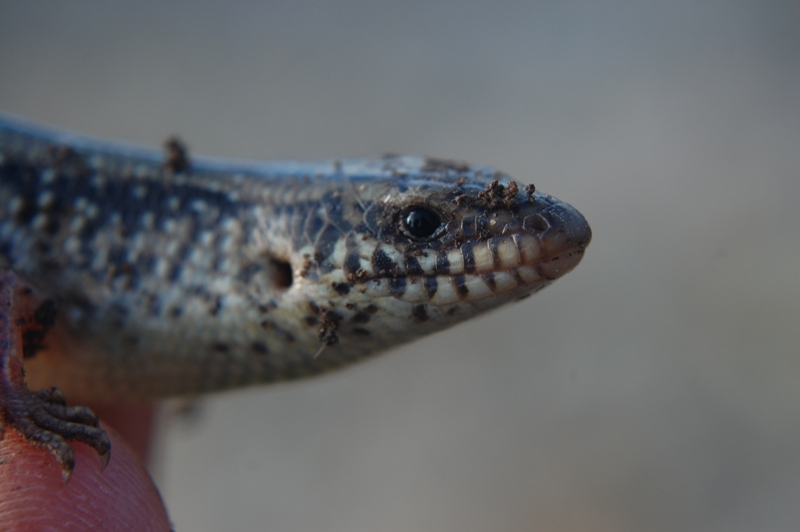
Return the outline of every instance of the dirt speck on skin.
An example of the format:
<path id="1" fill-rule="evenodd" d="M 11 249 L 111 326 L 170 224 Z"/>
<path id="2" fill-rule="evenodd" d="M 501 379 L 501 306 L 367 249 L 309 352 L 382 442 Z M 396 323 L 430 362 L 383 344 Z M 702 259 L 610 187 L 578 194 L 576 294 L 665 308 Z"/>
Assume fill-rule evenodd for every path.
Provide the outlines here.
<path id="1" fill-rule="evenodd" d="M 325 311 L 321 318 L 321 324 L 319 330 L 319 341 L 324 345 L 328 346 L 336 344 L 339 340 L 337 332 L 342 316 L 335 312 L 331 311 Z"/>
<path id="2" fill-rule="evenodd" d="M 309 272 L 313 265 L 309 254 L 303 254 L 303 261 L 302 266 L 300 272 L 300 276 L 304 278 L 308 276 Z"/>
<path id="3" fill-rule="evenodd" d="M 358 282 L 365 281 L 369 278 L 369 274 L 365 269 L 361 268 L 360 268 L 355 272 L 354 277 L 357 283 Z"/>
<path id="4" fill-rule="evenodd" d="M 470 205 L 470 197 L 465 194 L 460 194 L 451 200 L 453 204 L 459 207 L 465 207 Z"/>
<path id="5" fill-rule="evenodd" d="M 506 186 L 501 184 L 495 179 L 482 191 L 478 195 L 478 200 L 483 202 L 488 208 L 493 209 L 500 207 L 504 207 L 508 209 L 515 209 L 518 205 L 517 195 L 519 194 L 519 187 L 516 181 L 512 181 Z"/>
<path id="6" fill-rule="evenodd" d="M 90 171 L 83 157 L 72 148 L 68 146 L 55 144 L 48 147 L 46 151 L 46 157 L 49 161 L 51 165 L 61 172 L 70 172 L 79 175 L 85 175 Z"/>
<path id="7" fill-rule="evenodd" d="M 171 136 L 164 142 L 165 156 L 163 166 L 168 175 L 174 175 L 179 173 L 188 171 L 191 165 L 190 164 L 188 149 L 184 142 L 175 136 Z"/>

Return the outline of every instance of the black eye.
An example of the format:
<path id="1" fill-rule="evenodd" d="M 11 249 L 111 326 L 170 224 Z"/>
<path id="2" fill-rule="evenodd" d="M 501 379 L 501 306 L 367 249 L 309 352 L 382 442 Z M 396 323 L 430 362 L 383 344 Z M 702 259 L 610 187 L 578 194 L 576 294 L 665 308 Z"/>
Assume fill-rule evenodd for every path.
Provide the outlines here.
<path id="1" fill-rule="evenodd" d="M 436 233 L 440 227 L 442 222 L 440 215 L 432 209 L 421 206 L 417 206 L 408 211 L 404 217 L 405 229 L 412 237 L 422 239 L 430 237 Z"/>

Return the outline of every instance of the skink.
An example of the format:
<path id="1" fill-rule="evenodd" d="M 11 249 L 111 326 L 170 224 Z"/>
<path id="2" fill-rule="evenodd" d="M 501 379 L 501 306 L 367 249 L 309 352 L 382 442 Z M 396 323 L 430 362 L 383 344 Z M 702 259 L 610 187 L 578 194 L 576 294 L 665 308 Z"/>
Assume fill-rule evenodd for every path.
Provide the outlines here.
<path id="1" fill-rule="evenodd" d="M 372 160 L 339 160 L 323 162 L 240 162 L 190 157 L 181 141 L 170 139 L 164 154 L 40 127 L 0 114 L 0 269 L 30 285 L 37 295 L 37 310 L 47 318 L 23 344 L 27 377 L 31 389 L 57 385 L 71 401 L 134 401 L 200 393 L 322 374 L 535 293 L 577 266 L 592 236 L 585 218 L 571 206 L 491 168 L 420 157 L 390 156 Z"/>

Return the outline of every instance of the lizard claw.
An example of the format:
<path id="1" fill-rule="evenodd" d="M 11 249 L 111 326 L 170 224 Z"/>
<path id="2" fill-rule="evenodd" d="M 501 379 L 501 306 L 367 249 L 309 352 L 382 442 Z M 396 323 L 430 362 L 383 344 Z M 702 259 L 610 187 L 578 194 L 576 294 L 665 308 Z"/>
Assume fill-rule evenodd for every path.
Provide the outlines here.
<path id="1" fill-rule="evenodd" d="M 51 452 L 59 463 L 62 471 L 62 480 L 65 484 L 69 480 L 75 465 L 74 451 L 67 442 L 71 440 L 83 442 L 93 447 L 100 456 L 102 468 L 105 468 L 110 458 L 111 444 L 104 430 L 100 428 L 98 419 L 89 408 L 80 406 L 70 407 L 59 401 L 63 396 L 57 388 L 46 389 L 39 392 L 31 392 L 25 388 L 6 396 L 5 425 L 13 427 L 20 431 L 28 441 Z"/>
<path id="2" fill-rule="evenodd" d="M 34 417 L 35 422 L 41 429 L 49 431 L 61 437 L 61 439 L 80 441 L 93 447 L 100 456 L 102 470 L 106 467 L 110 458 L 111 444 L 104 430 L 100 428 L 99 420 L 90 408 L 83 406 L 67 406 L 65 398 L 58 388 L 54 387 L 35 392 L 35 396 L 40 400 L 41 409 L 37 411 Z"/>
<path id="3" fill-rule="evenodd" d="M 98 419 L 89 408 L 80 406 L 68 406 L 63 393 L 55 387 L 33 392 L 28 389 L 24 381 L 23 358 L 23 329 L 32 321 L 25 316 L 25 303 L 18 300 L 18 294 L 28 297 L 32 290 L 26 286 L 20 287 L 21 281 L 11 273 L 0 270 L 0 431 L 5 428 L 15 428 L 31 443 L 51 452 L 61 466 L 63 483 L 68 482 L 75 465 L 74 451 L 67 441 L 80 441 L 93 447 L 100 456 L 102 468 L 106 466 L 110 458 L 111 444 L 104 430 L 100 428 Z"/>

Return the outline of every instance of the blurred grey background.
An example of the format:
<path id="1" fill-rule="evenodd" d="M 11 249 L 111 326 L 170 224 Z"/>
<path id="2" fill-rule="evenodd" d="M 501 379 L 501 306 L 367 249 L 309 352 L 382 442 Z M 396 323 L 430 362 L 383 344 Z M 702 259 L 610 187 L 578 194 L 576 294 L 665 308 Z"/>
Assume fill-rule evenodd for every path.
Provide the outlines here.
<path id="1" fill-rule="evenodd" d="M 0 109 L 80 132 L 156 146 L 169 134 L 180 133 L 196 153 L 245 158 L 320 158 L 411 153 L 489 163 L 577 206 L 589 219 L 596 237 L 580 267 L 533 299 L 401 349 L 339 375 L 288 386 L 248 390 L 211 397 L 194 423 L 163 419 L 154 472 L 178 531 L 376 531 L 784 531 L 800 529 L 800 96 L 800 5 L 796 2 L 422 2 L 209 2 L 33 1 L 0 3 Z"/>

